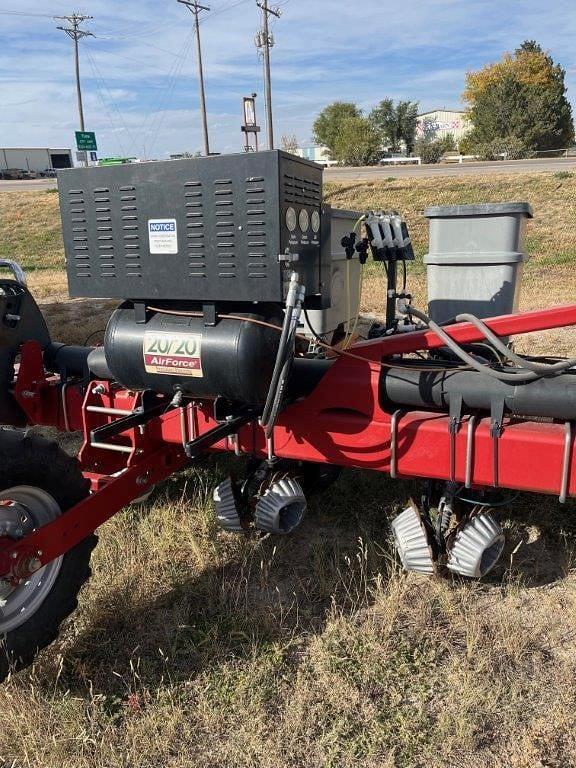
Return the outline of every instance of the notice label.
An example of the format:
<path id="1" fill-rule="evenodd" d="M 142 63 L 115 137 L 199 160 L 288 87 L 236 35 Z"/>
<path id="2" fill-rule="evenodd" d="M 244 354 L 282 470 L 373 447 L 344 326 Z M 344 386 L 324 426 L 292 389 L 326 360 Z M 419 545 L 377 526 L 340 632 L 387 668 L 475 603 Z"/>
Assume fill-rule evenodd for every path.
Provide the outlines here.
<path id="1" fill-rule="evenodd" d="M 201 358 L 202 335 L 198 334 L 183 335 L 161 332 L 151 332 L 145 333 L 143 347 L 144 364 L 146 372 L 156 374 L 195 377 L 199 378 L 203 377 Z"/>
<path id="2" fill-rule="evenodd" d="M 176 219 L 152 219 L 148 221 L 149 243 L 150 253 L 154 255 L 167 254 L 176 255 L 178 252 L 178 247 L 177 224 Z"/>

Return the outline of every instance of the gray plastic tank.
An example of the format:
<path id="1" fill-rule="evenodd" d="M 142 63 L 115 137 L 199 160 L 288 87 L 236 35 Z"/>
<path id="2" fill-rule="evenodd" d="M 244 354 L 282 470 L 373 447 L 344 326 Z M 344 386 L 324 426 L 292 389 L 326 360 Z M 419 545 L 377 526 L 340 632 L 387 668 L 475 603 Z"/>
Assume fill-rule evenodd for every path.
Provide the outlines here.
<path id="1" fill-rule="evenodd" d="M 498 316 L 517 311 L 523 265 L 528 258 L 524 248 L 526 221 L 533 216 L 531 205 L 523 202 L 436 206 L 424 210 L 430 224 L 429 252 L 423 261 L 427 265 L 428 281 L 429 315 L 438 322 L 445 322 L 464 312 L 470 312 L 482 318 Z"/>

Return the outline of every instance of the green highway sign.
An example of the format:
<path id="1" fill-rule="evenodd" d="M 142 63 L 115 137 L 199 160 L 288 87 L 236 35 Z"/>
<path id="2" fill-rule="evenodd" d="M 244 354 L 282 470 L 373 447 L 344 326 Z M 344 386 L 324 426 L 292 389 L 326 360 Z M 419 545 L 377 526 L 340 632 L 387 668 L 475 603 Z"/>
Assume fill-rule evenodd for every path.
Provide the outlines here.
<path id="1" fill-rule="evenodd" d="M 97 151 L 97 146 L 95 132 L 77 131 L 75 132 L 76 138 L 76 143 L 78 151 L 88 151 L 93 152 Z"/>

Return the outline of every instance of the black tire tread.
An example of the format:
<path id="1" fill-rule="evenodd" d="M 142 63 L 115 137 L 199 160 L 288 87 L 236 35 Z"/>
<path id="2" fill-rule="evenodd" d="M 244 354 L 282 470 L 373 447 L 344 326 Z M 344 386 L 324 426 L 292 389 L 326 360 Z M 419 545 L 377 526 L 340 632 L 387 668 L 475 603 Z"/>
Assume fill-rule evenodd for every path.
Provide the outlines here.
<path id="1" fill-rule="evenodd" d="M 51 494 L 64 512 L 74 506 L 89 494 L 89 484 L 82 475 L 78 461 L 64 452 L 56 443 L 35 433 L 0 428 L 0 491 L 20 485 L 27 485 L 41 488 Z M 90 564 L 91 553 L 97 542 L 97 536 L 91 535 L 81 542 L 64 556 L 60 571 L 51 591 L 36 612 L 22 625 L 4 635 L 1 639 L 0 666 L 0 681 L 4 680 L 10 671 L 17 671 L 31 664 L 38 652 L 50 644 L 57 638 L 61 624 L 77 608 L 79 591 L 91 575 Z"/>

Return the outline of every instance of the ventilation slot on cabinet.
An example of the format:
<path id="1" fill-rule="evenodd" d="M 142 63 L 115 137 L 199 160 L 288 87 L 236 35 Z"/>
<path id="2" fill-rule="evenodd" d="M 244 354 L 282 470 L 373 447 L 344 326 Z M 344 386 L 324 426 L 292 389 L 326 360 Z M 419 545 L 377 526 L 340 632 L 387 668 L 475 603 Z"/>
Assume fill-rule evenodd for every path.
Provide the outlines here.
<path id="1" fill-rule="evenodd" d="M 69 190 L 69 199 L 73 236 L 72 240 L 73 244 L 72 248 L 73 252 L 73 267 L 77 277 L 90 277 L 91 275 L 87 222 L 84 194 L 84 190 L 80 189 Z"/>
<path id="2" fill-rule="evenodd" d="M 248 249 L 247 274 L 249 278 L 258 279 L 265 279 L 267 275 L 268 245 L 266 227 L 266 206 L 267 200 L 265 179 L 261 177 L 246 178 L 245 197 L 246 195 L 247 228 L 246 232 Z"/>
<path id="3" fill-rule="evenodd" d="M 111 221 L 111 204 L 110 189 L 103 187 L 92 189 L 94 207 L 97 223 L 90 249 L 92 266 L 102 278 L 116 278 L 115 244 Z"/>
<path id="4" fill-rule="evenodd" d="M 185 181 L 185 199 L 187 240 L 188 276 L 194 278 L 206 278 L 205 246 L 203 189 L 201 181 Z"/>
<path id="5" fill-rule="evenodd" d="M 125 185 L 119 187 L 122 217 L 122 267 L 126 277 L 135 278 L 142 278 L 140 230 L 138 215 L 138 202 L 137 197 L 138 191 L 134 185 Z"/>
<path id="6" fill-rule="evenodd" d="M 224 279 L 232 279 L 236 277 L 236 248 L 235 203 L 233 191 L 233 184 L 231 179 L 215 179 L 214 184 L 214 201 L 216 213 L 216 230 L 215 234 L 216 240 L 218 277 Z"/>
<path id="7" fill-rule="evenodd" d="M 320 206 L 322 199 L 321 183 L 319 181 L 285 173 L 284 178 L 284 198 L 286 202 L 307 206 Z"/>

